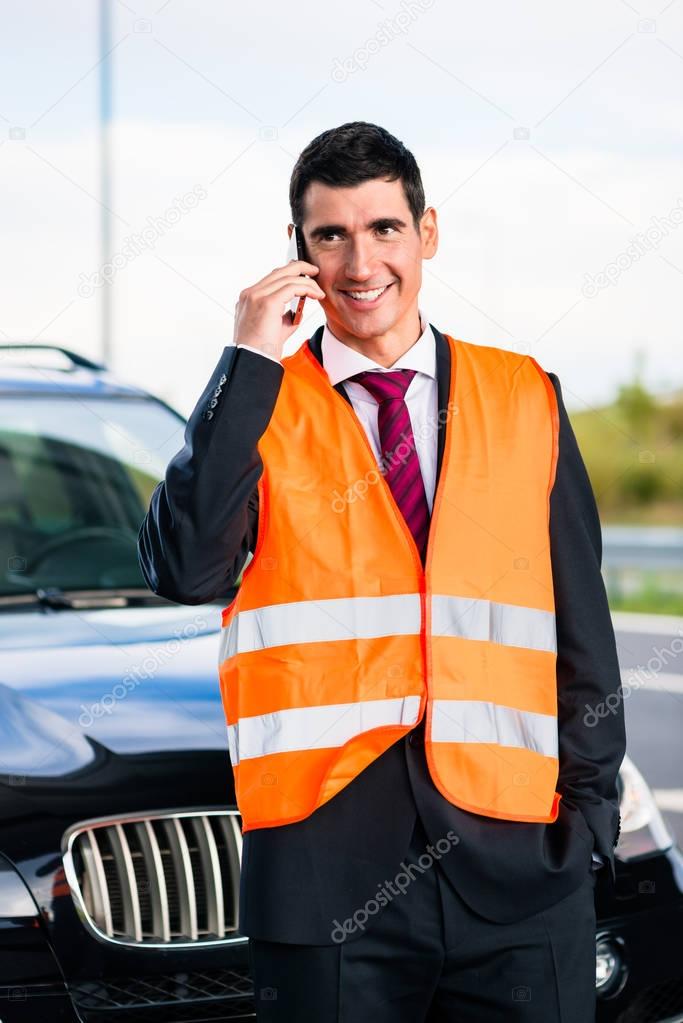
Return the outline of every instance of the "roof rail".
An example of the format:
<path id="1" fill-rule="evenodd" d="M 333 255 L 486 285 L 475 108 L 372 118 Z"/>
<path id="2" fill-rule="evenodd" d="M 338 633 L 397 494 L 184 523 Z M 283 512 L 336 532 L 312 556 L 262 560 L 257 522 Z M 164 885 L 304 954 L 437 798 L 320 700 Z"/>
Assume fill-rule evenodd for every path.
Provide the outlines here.
<path id="1" fill-rule="evenodd" d="M 66 348 L 60 346 L 49 344 L 43 344 L 18 343 L 14 344 L 0 344 L 0 351 L 25 350 L 37 350 L 58 351 L 68 358 L 73 365 L 78 367 L 96 371 L 104 371 L 106 367 Z"/>

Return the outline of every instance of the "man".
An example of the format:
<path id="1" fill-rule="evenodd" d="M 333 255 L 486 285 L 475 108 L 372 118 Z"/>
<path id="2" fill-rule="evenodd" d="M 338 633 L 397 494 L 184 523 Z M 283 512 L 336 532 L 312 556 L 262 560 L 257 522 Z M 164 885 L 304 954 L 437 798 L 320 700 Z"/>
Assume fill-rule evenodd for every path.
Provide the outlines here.
<path id="1" fill-rule="evenodd" d="M 139 538 L 140 564 L 152 590 L 179 603 L 200 604 L 228 594 L 251 552 L 237 596 L 223 613 L 220 679 L 244 838 L 239 927 L 249 936 L 259 1021 L 297 1023 L 521 1020 L 585 1023 L 594 1018 L 595 870 L 612 882 L 619 823 L 616 777 L 626 747 L 622 709 L 589 728 L 584 717 L 621 684 L 615 642 L 601 572 L 601 532 L 593 493 L 562 400 L 559 381 L 528 356 L 458 341 L 429 324 L 418 304 L 422 260 L 434 257 L 438 243 L 436 210 L 426 207 L 419 169 L 404 145 L 377 125 L 356 121 L 322 133 L 301 153 L 290 182 L 291 217 L 302 233 L 306 258 L 275 269 L 238 296 L 233 345 L 226 347 L 188 424 L 184 445 L 155 491 Z M 284 361 L 281 348 L 294 329 L 284 305 L 299 295 L 320 301 L 327 322 Z"/>

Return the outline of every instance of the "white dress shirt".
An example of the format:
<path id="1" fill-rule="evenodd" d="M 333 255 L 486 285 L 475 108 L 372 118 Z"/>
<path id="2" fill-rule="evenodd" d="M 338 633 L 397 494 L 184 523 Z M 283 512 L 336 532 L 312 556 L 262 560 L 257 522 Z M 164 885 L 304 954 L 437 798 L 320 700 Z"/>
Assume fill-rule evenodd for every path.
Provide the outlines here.
<path id="1" fill-rule="evenodd" d="M 432 509 L 436 477 L 438 412 L 435 336 L 422 311 L 418 310 L 422 332 L 418 340 L 390 367 L 385 367 L 341 342 L 325 324 L 321 345 L 322 363 L 332 386 L 343 383 L 353 407 L 364 429 L 378 464 L 382 461 L 378 424 L 378 402 L 361 383 L 347 380 L 351 376 L 363 371 L 385 372 L 400 369 L 413 369 L 417 371 L 404 394 L 415 439 L 415 445 L 430 513 Z M 237 346 L 271 358 L 274 358 L 244 343 Z"/>
<path id="2" fill-rule="evenodd" d="M 417 370 L 405 393 L 405 400 L 409 413 L 429 510 L 431 515 L 436 479 L 438 411 L 436 365 L 436 344 L 434 334 L 422 312 L 418 310 L 422 332 L 418 340 L 389 367 L 381 366 L 370 358 L 339 341 L 326 324 L 322 337 L 321 346 L 323 366 L 333 386 L 342 382 L 358 418 L 363 426 L 378 464 L 382 461 L 378 422 L 378 402 L 363 385 L 347 378 L 363 371 L 386 372 L 401 369 Z"/>

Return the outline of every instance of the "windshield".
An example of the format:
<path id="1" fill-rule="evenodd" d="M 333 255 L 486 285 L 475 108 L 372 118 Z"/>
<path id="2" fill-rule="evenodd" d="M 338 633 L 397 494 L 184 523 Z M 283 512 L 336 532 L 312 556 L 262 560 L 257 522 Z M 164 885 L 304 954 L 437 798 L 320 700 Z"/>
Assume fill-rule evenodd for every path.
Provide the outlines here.
<path id="1" fill-rule="evenodd" d="M 167 408 L 148 398 L 67 398 L 25 396 L 0 398 L 0 596 L 15 595 L 53 587 L 65 590 L 84 590 L 146 588 L 137 560 L 137 535 L 155 486 L 164 475 L 166 464 L 183 444 L 184 422 Z"/>

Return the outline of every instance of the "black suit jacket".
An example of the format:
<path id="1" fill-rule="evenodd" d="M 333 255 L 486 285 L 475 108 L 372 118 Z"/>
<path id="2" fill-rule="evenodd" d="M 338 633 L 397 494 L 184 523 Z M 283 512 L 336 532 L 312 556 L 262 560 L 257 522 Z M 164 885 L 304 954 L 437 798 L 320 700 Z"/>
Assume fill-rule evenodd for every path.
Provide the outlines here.
<path id="1" fill-rule="evenodd" d="M 565 897 L 586 879 L 594 849 L 608 861 L 598 872 L 609 886 L 614 880 L 614 851 L 620 825 L 616 780 L 626 745 L 622 704 L 591 727 L 583 721 L 588 707 L 595 709 L 621 684 L 614 634 L 601 572 L 601 529 L 593 493 L 564 405 L 558 378 L 549 372 L 558 399 L 560 426 L 558 466 L 550 500 L 550 537 L 558 648 L 557 665 L 559 740 L 559 818 L 552 824 L 505 821 L 468 812 L 448 802 L 433 785 L 427 767 L 422 736 L 424 723 L 397 742 L 333 798 L 301 822 L 249 831 L 244 835 L 239 928 L 253 938 L 308 944 L 332 944 L 335 921 L 342 923 L 400 871 L 418 813 L 433 846 L 451 830 L 459 839 L 439 861 L 451 884 L 474 911 L 494 921 L 511 922 L 537 912 Z M 249 351 L 226 346 L 206 388 L 188 422 L 183 449 L 170 461 L 164 480 L 156 488 L 139 535 L 139 560 L 151 590 L 181 604 L 199 604 L 233 596 L 235 581 L 256 541 L 258 521 L 257 482 L 264 468 L 256 446 L 272 415 L 285 369 L 279 364 Z M 435 327 L 439 409 L 447 407 L 450 375 L 450 348 Z M 322 326 L 308 342 L 321 364 Z M 437 481 L 443 452 L 446 425 L 439 423 Z M 341 383 L 335 389 L 349 402 Z"/>

